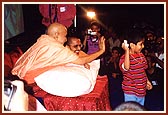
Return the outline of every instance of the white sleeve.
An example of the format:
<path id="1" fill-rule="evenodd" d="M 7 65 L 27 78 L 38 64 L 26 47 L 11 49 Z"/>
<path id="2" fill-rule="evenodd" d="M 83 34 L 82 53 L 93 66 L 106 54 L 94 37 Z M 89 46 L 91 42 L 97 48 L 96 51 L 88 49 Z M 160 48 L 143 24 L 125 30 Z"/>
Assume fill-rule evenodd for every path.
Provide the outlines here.
<path id="1" fill-rule="evenodd" d="M 124 64 L 123 62 L 122 67 L 124 71 L 128 71 L 128 70 L 124 68 Z"/>

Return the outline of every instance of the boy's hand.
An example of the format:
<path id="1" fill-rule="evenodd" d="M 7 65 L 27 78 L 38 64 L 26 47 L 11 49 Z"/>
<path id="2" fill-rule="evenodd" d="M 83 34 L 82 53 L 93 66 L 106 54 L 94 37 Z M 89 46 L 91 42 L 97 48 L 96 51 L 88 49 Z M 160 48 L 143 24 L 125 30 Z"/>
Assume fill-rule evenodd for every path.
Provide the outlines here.
<path id="1" fill-rule="evenodd" d="M 151 90 L 153 86 L 152 85 L 150 81 L 148 80 L 147 79 L 147 84 L 146 88 L 147 90 Z"/>
<path id="2" fill-rule="evenodd" d="M 127 40 L 124 40 L 123 44 L 122 42 L 122 47 L 125 51 L 129 50 L 129 43 L 128 45 Z"/>

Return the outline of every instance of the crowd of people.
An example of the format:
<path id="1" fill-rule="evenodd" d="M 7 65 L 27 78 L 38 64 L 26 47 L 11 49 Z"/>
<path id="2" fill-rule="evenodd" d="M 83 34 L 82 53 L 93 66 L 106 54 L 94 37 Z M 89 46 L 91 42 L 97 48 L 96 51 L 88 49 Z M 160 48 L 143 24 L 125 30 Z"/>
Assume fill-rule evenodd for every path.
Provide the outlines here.
<path id="1" fill-rule="evenodd" d="M 84 46 L 82 50 L 89 54 L 90 54 L 98 50 L 98 43 L 100 36 L 105 36 L 106 42 L 105 40 L 106 49 L 104 53 L 99 57 L 97 57 L 101 59 L 101 66 L 99 71 L 99 75 L 107 75 L 109 80 L 109 88 L 110 98 L 112 109 L 123 102 L 132 101 L 136 102 L 144 106 L 148 110 L 164 110 L 164 33 L 162 29 L 155 28 L 152 26 L 146 25 L 146 27 L 136 26 L 129 27 L 123 36 L 123 34 L 119 35 L 115 29 L 111 26 L 104 32 L 101 31 L 102 29 L 101 25 L 97 22 L 93 21 L 90 25 L 85 31 L 85 35 L 82 37 L 84 38 L 83 43 Z M 159 99 L 154 98 L 154 94 L 158 94 Z M 120 95 L 120 100 L 119 98 L 115 98 L 115 94 Z M 119 100 L 116 104 L 114 100 Z M 156 73 L 160 73 L 159 75 Z"/>
<path id="2" fill-rule="evenodd" d="M 42 73 L 59 65 L 70 63 L 81 65 L 88 69 L 90 69 L 89 63 L 96 59 L 100 59 L 100 64 L 99 75 L 107 75 L 109 82 L 109 94 L 112 94 L 112 92 L 122 92 L 122 96 L 115 98 L 121 101 L 115 105 L 112 105 L 113 101 L 113 96 L 110 96 L 111 105 L 113 109 L 114 108 L 124 102 L 128 102 L 132 101 L 137 103 L 143 106 L 148 110 L 164 110 L 164 45 L 164 38 L 163 34 L 157 34 L 152 31 L 147 31 L 143 28 L 137 27 L 131 27 L 125 36 L 119 36 L 112 26 L 108 28 L 110 29 L 103 33 L 100 32 L 102 28 L 100 23 L 94 21 L 90 25 L 85 31 L 85 35 L 81 38 L 78 37 L 73 34 L 67 37 L 67 28 L 63 25 L 59 23 L 53 23 L 50 25 L 48 27 L 45 34 L 38 38 L 36 43 L 29 48 L 18 60 L 12 70 L 12 75 L 17 75 L 21 79 L 23 79 L 29 84 L 35 83 L 34 78 Z M 151 96 L 157 94 L 159 95 L 160 99 L 156 102 L 154 98 L 150 98 Z M 152 105 L 156 105 L 155 107 L 148 105 L 149 103 Z M 121 98 L 122 100 L 118 99 Z"/>

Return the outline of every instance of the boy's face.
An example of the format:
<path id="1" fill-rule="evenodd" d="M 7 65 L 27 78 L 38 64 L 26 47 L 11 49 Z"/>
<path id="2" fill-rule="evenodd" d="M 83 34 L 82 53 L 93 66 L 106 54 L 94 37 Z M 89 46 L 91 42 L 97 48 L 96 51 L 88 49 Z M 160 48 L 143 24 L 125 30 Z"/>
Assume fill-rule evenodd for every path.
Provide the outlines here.
<path id="1" fill-rule="evenodd" d="M 134 52 L 136 53 L 140 53 L 144 47 L 144 40 L 142 40 L 136 44 L 134 48 Z"/>

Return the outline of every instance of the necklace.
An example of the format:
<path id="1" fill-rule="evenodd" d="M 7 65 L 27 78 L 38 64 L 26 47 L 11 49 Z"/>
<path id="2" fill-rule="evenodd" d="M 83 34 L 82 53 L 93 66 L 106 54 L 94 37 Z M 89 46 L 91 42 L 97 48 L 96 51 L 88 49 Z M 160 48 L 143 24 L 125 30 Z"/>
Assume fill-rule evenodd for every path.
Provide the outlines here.
<path id="1" fill-rule="evenodd" d="M 144 61 L 143 60 L 141 56 L 137 56 L 140 57 L 139 61 L 134 57 L 130 54 L 130 55 L 134 60 L 140 64 Z M 137 53 L 137 55 L 138 55 L 138 54 Z"/>

